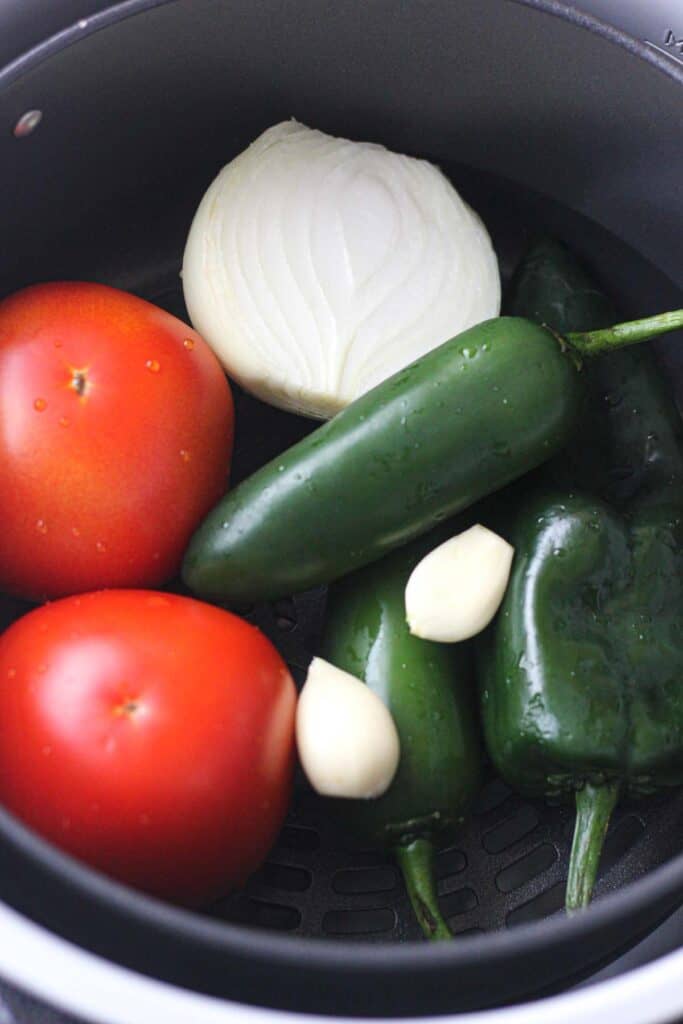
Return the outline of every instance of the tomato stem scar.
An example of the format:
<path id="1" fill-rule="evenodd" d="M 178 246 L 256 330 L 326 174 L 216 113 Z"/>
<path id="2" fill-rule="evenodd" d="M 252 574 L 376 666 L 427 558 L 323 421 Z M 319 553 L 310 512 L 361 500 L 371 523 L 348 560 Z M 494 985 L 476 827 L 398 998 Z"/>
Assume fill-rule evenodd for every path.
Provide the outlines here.
<path id="1" fill-rule="evenodd" d="M 136 699 L 131 698 L 127 698 L 113 708 L 113 712 L 115 715 L 120 716 L 124 715 L 130 717 L 134 715 L 139 710 L 140 704 Z"/>
<path id="2" fill-rule="evenodd" d="M 90 385 L 87 374 L 87 369 L 71 369 L 71 379 L 69 385 L 80 397 L 84 397 L 90 389 Z"/>

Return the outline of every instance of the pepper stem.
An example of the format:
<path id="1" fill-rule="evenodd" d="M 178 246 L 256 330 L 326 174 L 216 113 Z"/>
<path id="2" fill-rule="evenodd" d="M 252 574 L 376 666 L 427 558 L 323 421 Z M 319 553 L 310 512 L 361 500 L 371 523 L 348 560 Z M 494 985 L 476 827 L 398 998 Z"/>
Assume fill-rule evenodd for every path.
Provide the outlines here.
<path id="1" fill-rule="evenodd" d="M 597 874 L 605 837 L 611 814 L 616 804 L 619 793 L 619 782 L 597 786 L 587 783 L 576 794 L 576 804 L 577 814 L 570 860 L 565 902 L 566 913 L 570 914 L 585 907 L 589 904 Z"/>
<path id="2" fill-rule="evenodd" d="M 410 900 L 417 919 L 426 938 L 430 940 L 444 940 L 452 938 L 452 934 L 439 909 L 433 867 L 434 848 L 431 840 L 419 838 L 405 845 L 399 845 L 395 851 L 396 858 L 403 875 Z"/>
<path id="3" fill-rule="evenodd" d="M 643 319 L 622 323 L 605 328 L 587 332 L 572 332 L 565 335 L 564 340 L 583 357 L 590 357 L 619 348 L 638 343 L 683 327 L 683 310 L 676 310 Z"/>

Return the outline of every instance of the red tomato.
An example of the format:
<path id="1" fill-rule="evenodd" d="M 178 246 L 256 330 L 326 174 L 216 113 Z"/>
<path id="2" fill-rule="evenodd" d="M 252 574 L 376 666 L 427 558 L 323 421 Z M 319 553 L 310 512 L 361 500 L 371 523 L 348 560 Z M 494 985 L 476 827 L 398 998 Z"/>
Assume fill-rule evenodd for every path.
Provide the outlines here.
<path id="1" fill-rule="evenodd" d="M 30 287 L 0 302 L 0 493 L 2 497 L 2 528 L 0 532 L 0 589 L 36 599 L 111 586 L 155 586 L 169 579 L 178 569 L 182 554 L 195 527 L 226 489 L 233 439 L 233 407 L 229 386 L 217 359 L 199 335 L 173 316 L 136 297 L 99 284 L 56 283 Z"/>
<path id="2" fill-rule="evenodd" d="M 75 856 L 133 886 L 185 905 L 201 905 L 242 883 L 264 858 L 282 823 L 290 797 L 294 752 L 295 689 L 287 667 L 271 643 L 259 630 L 232 614 L 190 598 L 147 591 L 114 590 L 67 598 L 40 608 L 17 620 L 0 639 L 1 726 L 0 731 L 0 801 L 35 830 Z"/>

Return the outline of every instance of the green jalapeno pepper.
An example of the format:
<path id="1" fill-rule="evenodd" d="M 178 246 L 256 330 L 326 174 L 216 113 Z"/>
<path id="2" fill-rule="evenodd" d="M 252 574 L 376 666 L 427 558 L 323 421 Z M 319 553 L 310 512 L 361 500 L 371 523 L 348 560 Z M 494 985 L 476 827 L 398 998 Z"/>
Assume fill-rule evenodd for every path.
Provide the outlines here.
<path id="1" fill-rule="evenodd" d="M 328 582 L 377 559 L 541 464 L 566 444 L 579 424 L 584 388 L 580 365 L 599 353 L 683 326 L 683 310 L 595 332 L 574 332 L 562 336 L 527 319 L 504 317 L 484 322 L 440 346 L 376 387 L 228 493 L 195 533 L 184 560 L 183 579 L 199 595 L 231 604 L 276 598 Z"/>
<path id="2" fill-rule="evenodd" d="M 376 848 L 393 850 L 403 874 L 411 902 L 424 933 L 430 939 L 450 938 L 451 933 L 438 908 L 432 864 L 434 846 L 451 840 L 479 786 L 481 759 L 474 704 L 475 691 L 469 649 L 463 645 L 449 646 L 429 642 L 411 635 L 406 622 L 404 600 L 405 585 L 414 566 L 439 540 L 432 534 L 343 579 L 330 588 L 323 649 L 324 658 L 365 681 L 392 711 L 402 746 L 398 771 L 389 789 L 382 797 L 370 800 L 336 800 L 333 807 L 347 831 Z"/>

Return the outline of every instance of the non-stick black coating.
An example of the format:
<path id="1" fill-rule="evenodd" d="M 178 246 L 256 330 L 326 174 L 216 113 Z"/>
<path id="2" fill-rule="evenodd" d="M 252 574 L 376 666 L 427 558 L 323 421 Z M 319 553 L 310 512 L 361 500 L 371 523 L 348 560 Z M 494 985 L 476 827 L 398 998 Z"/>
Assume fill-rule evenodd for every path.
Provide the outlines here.
<path id="1" fill-rule="evenodd" d="M 271 122 L 291 114 L 334 132 L 369 138 L 443 162 L 493 229 L 504 270 L 518 257 L 527 234 L 542 224 L 554 229 L 603 269 L 607 284 L 642 314 L 679 298 L 674 287 L 581 219 L 462 166 L 485 168 L 544 192 L 608 225 L 682 284 L 680 170 L 683 165 L 680 82 L 654 54 L 646 64 L 612 41 L 548 13 L 560 5 L 511 3 L 506 0 L 326 2 L 227 3 L 217 0 L 185 0 L 167 4 L 133 0 L 97 22 L 98 31 L 66 50 L 55 44 L 38 64 L 15 65 L 0 81 L 0 124 L 10 127 L 27 108 L 42 107 L 45 117 L 35 136 L 19 141 L 0 134 L 0 224 L 0 293 L 30 281 L 67 275 L 105 280 L 175 305 L 178 301 L 177 270 L 192 207 L 217 168 Z M 63 856 L 0 811 L 0 896 L 62 935 L 139 970 L 194 988 L 266 1005 L 351 1014 L 425 1014 L 495 1004 L 555 988 L 605 961 L 647 932 L 683 899 L 683 859 L 673 856 L 681 830 L 681 801 L 677 798 L 624 814 L 641 815 L 648 829 L 602 880 L 594 908 L 569 922 L 560 916 L 439 946 L 306 938 L 244 927 L 169 908 L 111 883 Z M 262 429 L 261 444 L 238 450 L 237 472 L 244 472 L 301 426 L 290 420 L 275 433 Z M 564 846 L 562 817 L 539 810 L 538 839 Z M 498 924 L 525 903 L 517 889 L 499 895 Z M 480 893 L 494 861 L 467 848 Z M 303 927 L 323 912 L 305 892 L 298 905 Z M 399 923 L 406 899 L 393 893 Z M 236 917 L 240 907 L 230 902 L 220 912 Z M 264 623 L 277 631 L 277 614 Z M 646 873 L 616 893 L 608 891 Z"/>

